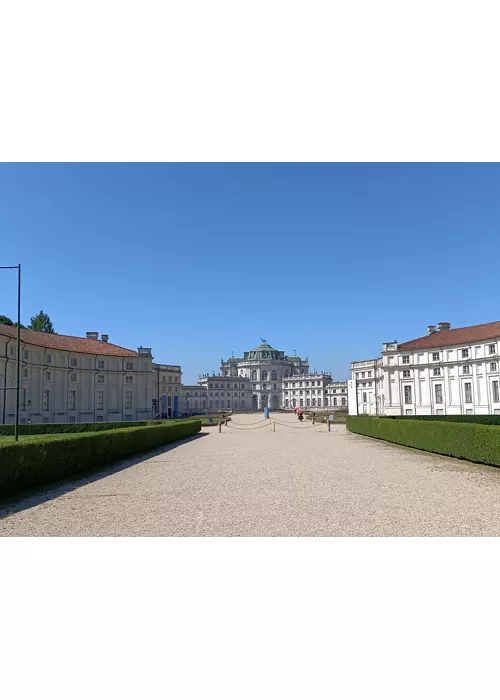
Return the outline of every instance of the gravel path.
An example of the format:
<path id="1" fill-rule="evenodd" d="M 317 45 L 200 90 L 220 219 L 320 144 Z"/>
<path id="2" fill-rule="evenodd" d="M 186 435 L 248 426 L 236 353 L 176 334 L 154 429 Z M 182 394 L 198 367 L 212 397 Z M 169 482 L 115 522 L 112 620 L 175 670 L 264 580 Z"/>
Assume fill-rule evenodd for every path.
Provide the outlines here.
<path id="1" fill-rule="evenodd" d="M 199 436 L 140 458 L 131 459 L 91 477 L 66 484 L 0 507 L 0 536 L 275 536 L 500 535 L 500 470 L 402 448 L 348 433 L 343 425 L 333 425 L 330 434 L 324 425 L 312 427 L 308 421 L 300 425 L 291 415 L 277 414 L 276 419 L 289 425 L 259 428 L 259 415 L 238 416 L 220 435 L 216 428 L 205 429 Z"/>

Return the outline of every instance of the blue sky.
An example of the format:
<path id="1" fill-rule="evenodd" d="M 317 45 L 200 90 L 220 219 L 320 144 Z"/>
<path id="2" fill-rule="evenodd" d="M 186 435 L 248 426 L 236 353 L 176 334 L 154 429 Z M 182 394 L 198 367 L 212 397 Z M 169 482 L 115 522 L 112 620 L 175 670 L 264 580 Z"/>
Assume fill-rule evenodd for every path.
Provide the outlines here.
<path id="1" fill-rule="evenodd" d="M 218 369 L 220 358 L 257 346 L 261 336 L 276 348 L 310 357 L 311 368 L 331 370 L 337 379 L 347 378 L 350 360 L 377 356 L 384 340 L 404 341 L 425 334 L 427 324 L 450 320 L 453 327 L 500 320 L 497 299 L 500 246 L 500 166 L 491 164 L 0 164 L 0 265 L 23 264 L 22 321 L 42 309 L 50 315 L 59 333 L 83 336 L 88 329 L 110 334 L 110 341 L 127 347 L 150 346 L 157 361 L 182 364 L 186 383 L 195 381 L 199 373 Z M 16 316 L 15 273 L 0 271 L 0 313 Z"/>

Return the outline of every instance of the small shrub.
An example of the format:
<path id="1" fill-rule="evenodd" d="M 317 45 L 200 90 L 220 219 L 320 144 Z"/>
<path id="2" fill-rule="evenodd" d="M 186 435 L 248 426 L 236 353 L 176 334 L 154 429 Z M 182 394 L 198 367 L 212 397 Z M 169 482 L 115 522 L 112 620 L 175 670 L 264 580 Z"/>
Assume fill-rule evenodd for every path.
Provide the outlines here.
<path id="1" fill-rule="evenodd" d="M 51 435 L 33 440 L 25 440 L 15 443 L 0 443 L 0 498 L 18 493 L 24 490 L 76 475 L 77 473 L 94 470 L 120 459 L 149 451 L 163 445 L 194 435 L 201 430 L 201 421 L 179 422 L 173 425 L 144 426 L 92 433 L 69 434 L 58 437 Z"/>
<path id="2" fill-rule="evenodd" d="M 500 467 L 500 429 L 495 425 L 487 425 L 476 423 L 438 421 L 404 420 L 358 416 L 349 416 L 347 420 L 347 429 L 352 432 L 406 446 L 481 463 Z"/>

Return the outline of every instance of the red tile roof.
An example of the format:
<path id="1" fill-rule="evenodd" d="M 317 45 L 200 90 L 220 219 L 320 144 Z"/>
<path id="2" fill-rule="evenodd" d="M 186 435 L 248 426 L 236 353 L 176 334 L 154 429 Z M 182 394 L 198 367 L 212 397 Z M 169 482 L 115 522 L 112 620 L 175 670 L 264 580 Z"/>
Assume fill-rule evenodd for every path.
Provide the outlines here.
<path id="1" fill-rule="evenodd" d="M 21 329 L 21 341 L 24 343 L 44 348 L 72 352 L 86 353 L 88 354 L 127 357 L 137 356 L 137 352 L 100 340 L 96 340 L 78 337 L 47 333 Z M 17 338 L 17 327 L 0 324 L 0 335 L 6 336 L 10 338 Z"/>
<path id="2" fill-rule="evenodd" d="M 500 336 L 500 321 L 473 326 L 437 331 L 435 333 L 403 343 L 398 346 L 400 350 L 415 350 L 447 346 L 460 345 L 465 345 L 477 342 L 495 339 Z"/>

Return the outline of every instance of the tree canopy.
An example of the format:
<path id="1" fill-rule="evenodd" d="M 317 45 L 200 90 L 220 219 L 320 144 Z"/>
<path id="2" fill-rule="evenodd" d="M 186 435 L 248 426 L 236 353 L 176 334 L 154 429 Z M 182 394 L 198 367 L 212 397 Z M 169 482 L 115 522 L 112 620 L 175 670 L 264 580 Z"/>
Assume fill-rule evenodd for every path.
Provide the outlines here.
<path id="1" fill-rule="evenodd" d="M 30 323 L 28 327 L 31 330 L 49 333 L 55 333 L 54 327 L 50 317 L 41 310 L 36 316 L 31 317 Z"/>

